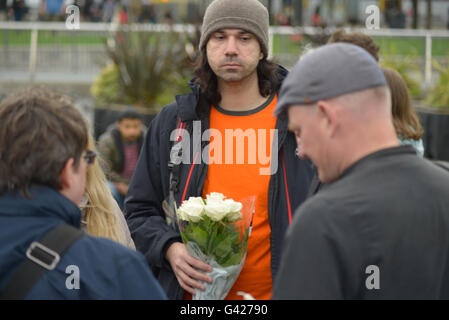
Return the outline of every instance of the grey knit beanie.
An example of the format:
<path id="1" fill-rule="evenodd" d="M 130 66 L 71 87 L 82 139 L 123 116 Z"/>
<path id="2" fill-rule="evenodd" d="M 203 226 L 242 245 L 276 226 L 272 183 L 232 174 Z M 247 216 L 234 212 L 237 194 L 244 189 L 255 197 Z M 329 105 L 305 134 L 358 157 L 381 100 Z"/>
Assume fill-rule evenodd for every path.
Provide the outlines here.
<path id="1" fill-rule="evenodd" d="M 207 7 L 204 17 L 199 47 L 200 51 L 205 46 L 211 34 L 219 29 L 228 28 L 233 28 L 245 30 L 255 35 L 258 39 L 264 56 L 267 57 L 268 49 L 268 40 L 269 18 L 268 11 L 264 5 L 257 0 L 215 0 Z"/>

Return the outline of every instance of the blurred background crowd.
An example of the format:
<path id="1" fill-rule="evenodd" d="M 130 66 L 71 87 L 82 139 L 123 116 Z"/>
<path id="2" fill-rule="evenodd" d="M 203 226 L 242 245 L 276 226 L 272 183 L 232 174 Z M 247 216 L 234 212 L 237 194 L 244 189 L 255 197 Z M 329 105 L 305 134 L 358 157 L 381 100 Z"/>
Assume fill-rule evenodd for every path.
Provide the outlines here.
<path id="1" fill-rule="evenodd" d="M 117 115 L 109 115 L 111 111 L 119 111 L 130 106 L 137 108 L 144 116 L 144 124 L 148 125 L 150 120 L 168 103 L 173 101 L 175 95 L 189 92 L 188 82 L 193 76 L 192 71 L 198 48 L 199 30 L 204 12 L 211 0 L 0 0 L 0 99 L 16 88 L 32 83 L 45 84 L 73 97 L 77 104 L 91 121 L 94 136 L 97 140 Z M 379 47 L 380 62 L 381 66 L 396 69 L 406 81 L 416 107 L 433 107 L 445 111 L 449 108 L 449 0 L 260 0 L 270 12 L 270 26 L 269 57 L 289 70 L 302 54 L 325 43 L 337 28 L 358 29 L 372 37 Z M 81 29 L 77 30 L 68 29 L 64 22 L 72 12 L 65 9 L 74 4 L 79 8 Z M 379 30 L 368 30 L 365 23 L 371 12 L 366 10 L 373 5 L 379 9 Z M 128 26 L 137 23 L 138 30 L 119 30 L 119 25 Z M 157 28 L 167 25 L 175 26 L 174 31 Z M 176 26 L 189 27 L 188 32 Z M 449 151 L 443 158 L 449 158 Z"/>
<path id="2" fill-rule="evenodd" d="M 447 0 L 382 0 L 376 1 L 362 0 L 264 0 L 265 5 L 270 9 L 271 25 L 291 25 L 338 26 L 363 24 L 364 9 L 371 4 L 377 5 L 381 9 L 383 22 L 391 28 L 417 27 L 421 19 L 428 27 L 432 25 L 438 27 L 449 27 L 449 12 Z M 200 23 L 202 14 L 210 1 L 206 0 L 0 0 L 0 20 L 31 21 L 63 21 L 66 15 L 65 8 L 71 5 L 79 6 L 82 21 L 99 22 L 111 22 L 116 13 L 123 22 L 127 21 L 143 23 Z"/>

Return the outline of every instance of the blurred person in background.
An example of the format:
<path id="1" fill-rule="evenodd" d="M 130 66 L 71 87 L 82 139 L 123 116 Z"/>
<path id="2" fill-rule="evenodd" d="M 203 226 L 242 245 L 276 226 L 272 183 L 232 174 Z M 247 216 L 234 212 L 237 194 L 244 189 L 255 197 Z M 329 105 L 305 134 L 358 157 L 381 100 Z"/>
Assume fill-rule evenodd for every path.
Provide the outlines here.
<path id="1" fill-rule="evenodd" d="M 24 0 L 12 0 L 11 10 L 12 16 L 15 21 L 22 21 L 24 17 L 26 12 L 26 8 Z"/>
<path id="2" fill-rule="evenodd" d="M 423 131 L 417 115 L 412 105 L 412 100 L 409 91 L 405 82 L 398 72 L 389 68 L 382 68 L 390 89 L 391 90 L 393 122 L 401 144 L 412 144 L 420 155 L 424 155 L 424 148 L 422 140 Z M 329 44 L 341 42 L 350 43 L 358 46 L 364 49 L 379 63 L 379 45 L 369 36 L 360 32 L 346 32 L 342 29 L 337 29 L 331 36 L 328 41 Z"/>
<path id="3" fill-rule="evenodd" d="M 7 20 L 8 16 L 8 11 L 7 0 L 0 0 L 0 21 L 4 21 Z"/>
<path id="4" fill-rule="evenodd" d="M 120 208 L 123 209 L 124 203 L 124 199 L 128 191 L 129 183 L 134 172 L 143 142 L 145 133 L 145 128 L 143 127 L 141 115 L 133 110 L 127 110 L 120 115 L 116 123 L 100 136 L 98 145 L 101 155 L 105 162 L 105 172 L 110 184 L 111 191 Z"/>
<path id="5" fill-rule="evenodd" d="M 405 81 L 396 70 L 389 68 L 381 68 L 387 81 L 391 93 L 392 107 L 393 123 L 401 145 L 405 145 L 410 144 L 415 148 L 419 155 L 424 156 L 424 147 L 422 137 L 424 132 L 412 103 L 410 93 Z"/>
<path id="6" fill-rule="evenodd" d="M 447 17 L 447 28 L 449 31 L 449 8 L 448 6 Z"/>
<path id="7" fill-rule="evenodd" d="M 103 159 L 97 154 L 97 160 L 92 165 L 88 167 L 86 187 L 86 191 L 80 204 L 82 215 L 82 226 L 92 236 L 108 238 L 118 242 L 134 250 L 135 246 L 130 234 L 129 229 L 123 214 L 116 201 L 112 195 L 107 180 L 99 163 Z M 88 142 L 88 149 L 96 153 L 96 149 L 93 137 L 89 133 Z"/>
<path id="8" fill-rule="evenodd" d="M 105 0 L 93 0 L 91 5 L 90 8 L 90 21 L 93 22 L 101 22 L 103 17 L 104 1 Z"/>
<path id="9" fill-rule="evenodd" d="M 106 0 L 104 3 L 103 10 L 102 21 L 107 23 L 111 22 L 113 17 L 116 4 L 116 1 L 114 0 Z"/>
<path id="10" fill-rule="evenodd" d="M 341 42 L 350 43 L 361 47 L 370 53 L 378 63 L 379 61 L 379 49 L 380 51 L 379 45 L 375 42 L 373 38 L 361 32 L 347 32 L 343 29 L 338 29 L 333 32 L 327 43 L 329 44 L 334 43 Z"/>
<path id="11" fill-rule="evenodd" d="M 67 4 L 68 5 L 71 1 L 72 0 L 67 1 L 63 0 L 43 0 L 42 2 L 43 12 L 43 16 L 44 20 L 49 21 L 63 21 L 66 14 L 65 9 Z"/>

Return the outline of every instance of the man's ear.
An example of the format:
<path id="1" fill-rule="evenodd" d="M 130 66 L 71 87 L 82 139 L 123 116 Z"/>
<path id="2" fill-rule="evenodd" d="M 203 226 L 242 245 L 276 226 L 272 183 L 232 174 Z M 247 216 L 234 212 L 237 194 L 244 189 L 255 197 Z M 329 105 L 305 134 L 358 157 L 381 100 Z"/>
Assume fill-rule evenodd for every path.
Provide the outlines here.
<path id="1" fill-rule="evenodd" d="M 324 127 L 330 136 L 330 137 L 334 136 L 339 124 L 338 121 L 338 109 L 327 101 L 318 101 L 318 111 L 320 116 L 323 121 L 323 123 Z"/>
<path id="2" fill-rule="evenodd" d="M 73 158 L 69 158 L 66 162 L 61 172 L 59 177 L 61 186 L 61 190 L 65 190 L 70 189 L 70 188 L 72 184 L 74 173 L 74 160 Z"/>

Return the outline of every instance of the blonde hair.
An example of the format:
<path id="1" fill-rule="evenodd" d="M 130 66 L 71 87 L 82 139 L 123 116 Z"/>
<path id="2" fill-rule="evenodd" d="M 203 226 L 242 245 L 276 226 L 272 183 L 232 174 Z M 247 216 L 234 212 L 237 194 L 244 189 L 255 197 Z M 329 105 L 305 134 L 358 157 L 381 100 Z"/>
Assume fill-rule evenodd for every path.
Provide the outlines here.
<path id="1" fill-rule="evenodd" d="M 126 246 L 127 244 L 125 232 L 121 228 L 113 211 L 118 209 L 114 205 L 115 200 L 111 193 L 104 173 L 99 162 L 102 161 L 96 149 L 93 137 L 89 133 L 88 148 L 97 153 L 97 159 L 88 168 L 86 187 L 86 193 L 88 200 L 87 205 L 83 208 L 84 214 L 84 218 L 87 223 L 87 230 L 88 234 L 98 237 L 104 237 L 118 242 Z"/>

